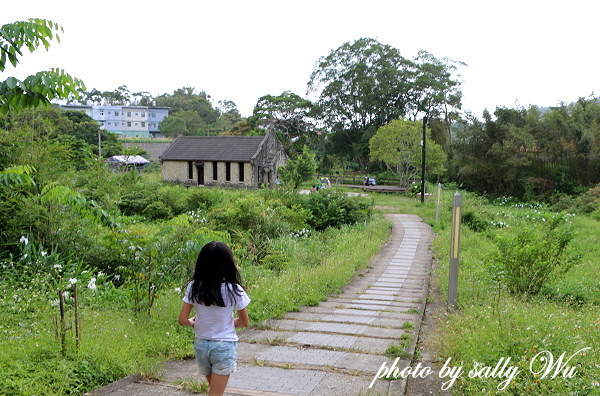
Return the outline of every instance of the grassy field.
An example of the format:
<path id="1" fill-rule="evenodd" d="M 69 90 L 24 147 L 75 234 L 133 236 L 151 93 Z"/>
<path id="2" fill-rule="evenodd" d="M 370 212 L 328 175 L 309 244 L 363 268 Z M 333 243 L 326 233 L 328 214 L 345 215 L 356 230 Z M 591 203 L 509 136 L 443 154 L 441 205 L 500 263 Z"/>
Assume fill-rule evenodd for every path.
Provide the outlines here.
<path id="1" fill-rule="evenodd" d="M 576 232 L 565 253 L 581 256 L 579 262 L 563 278 L 548 282 L 540 294 L 532 296 L 515 295 L 508 292 L 502 283 L 495 280 L 493 274 L 496 235 L 546 222 L 555 215 L 538 205 L 507 204 L 502 201 L 496 204 L 491 204 L 479 198 L 464 194 L 463 214 L 468 214 L 469 224 L 462 224 L 458 297 L 458 310 L 437 318 L 437 338 L 432 340 L 440 366 L 450 358 L 449 367 L 462 367 L 464 371 L 451 388 L 454 395 L 600 395 L 600 243 L 600 225 L 598 221 L 582 216 L 567 216 L 569 226 Z M 435 222 L 435 198 L 429 198 L 425 205 L 414 199 L 380 195 L 375 198 L 375 204 L 387 212 L 405 212 L 416 213 L 432 226 L 437 236 L 434 243 L 434 251 L 439 264 L 438 285 L 445 299 L 447 295 L 451 210 L 453 191 L 446 191 L 442 193 L 440 222 Z M 507 359 L 509 363 L 504 371 L 492 369 L 500 362 L 500 369 Z M 510 366 L 519 371 L 510 381 Z"/>
<path id="2" fill-rule="evenodd" d="M 581 216 L 568 216 L 568 223 L 576 232 L 567 252 L 580 255 L 579 263 L 561 278 L 548 282 L 540 294 L 526 297 L 512 294 L 493 276 L 496 235 L 531 226 L 551 218 L 553 214 L 536 205 L 513 205 L 503 202 L 492 204 L 469 194 L 464 194 L 464 215 L 469 221 L 462 226 L 458 299 L 458 310 L 437 318 L 437 337 L 431 341 L 440 365 L 450 359 L 449 365 L 465 370 L 452 386 L 454 395 L 594 395 L 599 393 L 600 369 L 600 292 L 599 249 L 600 229 L 598 221 Z M 69 323 L 67 353 L 62 354 L 53 319 L 58 313 L 58 307 L 39 296 L 34 284 L 27 288 L 13 289 L 10 284 L 0 282 L 0 395 L 55 395 L 80 394 L 132 373 L 139 373 L 149 378 L 160 376 L 160 364 L 166 360 L 192 356 L 190 329 L 177 326 L 176 319 L 180 306 L 181 290 L 175 286 L 161 293 L 150 315 L 134 315 L 131 311 L 111 308 L 110 299 L 124 296 L 105 294 L 103 304 L 97 303 L 93 294 L 82 295 L 82 341 L 77 351 L 73 339 L 72 306 L 68 311 Z M 389 223 L 380 214 L 372 223 L 298 237 L 281 238 L 277 249 L 292 259 L 274 272 L 258 266 L 242 267 L 252 301 L 250 315 L 255 324 L 269 317 L 279 317 L 304 305 L 315 305 L 345 285 L 359 268 L 366 266 L 389 235 Z M 418 199 L 396 194 L 372 194 L 376 209 L 381 213 L 413 213 L 423 218 L 436 233 L 433 249 L 439 264 L 437 285 L 445 298 L 447 291 L 447 282 L 452 191 L 444 191 L 441 197 L 440 220 L 435 222 L 437 197 L 429 198 L 423 205 Z M 503 359 L 519 373 L 510 381 L 491 370 Z M 551 372 L 544 377 L 542 370 L 544 359 L 553 359 Z"/>
<path id="3" fill-rule="evenodd" d="M 160 366 L 166 360 L 193 357 L 193 332 L 176 324 L 181 304 L 181 288 L 174 286 L 160 294 L 150 316 L 114 307 L 119 306 L 118 299 L 127 298 L 116 291 L 104 291 L 102 296 L 86 288 L 82 288 L 80 317 L 82 334 L 78 351 L 75 343 L 72 299 L 67 305 L 67 350 L 63 355 L 54 319 L 59 317 L 59 308 L 55 303 L 39 295 L 35 283 L 27 288 L 15 288 L 5 281 L 0 284 L 0 396 L 82 394 L 133 373 L 138 373 L 149 379 L 160 377 Z M 260 266 L 240 267 L 252 302 L 248 310 L 254 326 L 266 318 L 282 316 L 286 311 L 297 311 L 301 305 L 316 305 L 348 283 L 357 270 L 366 266 L 389 235 L 390 223 L 379 215 L 371 223 L 332 229 L 300 237 L 281 238 L 278 248 L 292 259 L 285 266 L 274 272 Z"/>

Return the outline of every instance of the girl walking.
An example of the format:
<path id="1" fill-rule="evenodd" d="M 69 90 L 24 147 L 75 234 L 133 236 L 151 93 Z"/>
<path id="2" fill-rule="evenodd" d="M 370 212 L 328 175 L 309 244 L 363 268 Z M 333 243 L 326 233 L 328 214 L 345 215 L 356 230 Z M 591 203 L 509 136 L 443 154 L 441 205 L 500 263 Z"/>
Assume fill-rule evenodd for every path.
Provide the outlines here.
<path id="1" fill-rule="evenodd" d="M 213 241 L 206 244 L 201 250 L 198 256 L 193 277 L 188 282 L 178 322 L 183 326 L 193 326 L 195 335 L 194 347 L 200 374 L 205 375 L 209 386 L 209 396 L 220 396 L 224 394 L 230 374 L 235 371 L 237 356 L 237 344 L 238 338 L 235 329 L 246 327 L 249 322 L 248 314 L 245 307 L 251 302 L 241 285 L 241 278 L 231 251 L 227 245 L 222 242 Z M 193 308 L 197 314 L 193 317 L 189 317 Z M 237 319 L 233 315 L 233 309 L 237 310 Z"/>

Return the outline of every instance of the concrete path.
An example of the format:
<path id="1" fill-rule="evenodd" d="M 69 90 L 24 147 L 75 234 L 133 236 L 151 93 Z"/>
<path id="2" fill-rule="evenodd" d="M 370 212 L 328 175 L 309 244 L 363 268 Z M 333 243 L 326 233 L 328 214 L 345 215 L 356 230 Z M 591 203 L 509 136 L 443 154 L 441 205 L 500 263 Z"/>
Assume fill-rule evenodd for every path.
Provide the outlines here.
<path id="1" fill-rule="evenodd" d="M 390 368 L 396 357 L 386 357 L 387 350 L 396 350 L 403 357 L 396 363 L 399 369 L 410 366 L 419 332 L 427 297 L 432 257 L 430 246 L 433 234 L 429 226 L 413 215 L 386 215 L 393 222 L 392 235 L 370 267 L 357 277 L 339 294 L 335 294 L 317 307 L 305 307 L 299 312 L 290 312 L 281 319 L 267 321 L 258 328 L 241 331 L 238 349 L 238 369 L 230 378 L 226 395 L 255 396 L 299 395 L 307 396 L 404 395 L 406 385 L 405 380 L 374 379 L 383 364 Z M 134 375 L 90 393 L 99 396 L 169 396 L 187 394 L 176 386 L 177 380 L 188 378 L 200 379 L 194 360 L 168 362 L 161 383 L 144 382 Z"/>

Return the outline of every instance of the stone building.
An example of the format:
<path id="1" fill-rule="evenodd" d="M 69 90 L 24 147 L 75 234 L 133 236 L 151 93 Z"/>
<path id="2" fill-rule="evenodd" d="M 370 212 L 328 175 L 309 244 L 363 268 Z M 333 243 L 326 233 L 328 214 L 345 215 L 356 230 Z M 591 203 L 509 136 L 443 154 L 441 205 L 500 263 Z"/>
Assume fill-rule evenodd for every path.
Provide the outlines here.
<path id="1" fill-rule="evenodd" d="M 264 185 L 271 187 L 276 185 L 278 167 L 286 165 L 288 157 L 281 143 L 273 132 L 269 132 L 264 136 L 180 136 L 170 145 L 160 157 L 162 168 L 162 179 L 166 181 L 179 182 L 192 186 L 211 186 L 241 188 L 258 188 Z"/>

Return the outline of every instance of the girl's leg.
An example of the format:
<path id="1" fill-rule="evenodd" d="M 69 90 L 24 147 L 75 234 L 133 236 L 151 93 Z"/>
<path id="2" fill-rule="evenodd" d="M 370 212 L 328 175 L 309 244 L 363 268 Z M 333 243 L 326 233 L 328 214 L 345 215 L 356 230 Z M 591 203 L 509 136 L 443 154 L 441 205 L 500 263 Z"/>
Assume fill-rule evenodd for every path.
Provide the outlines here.
<path id="1" fill-rule="evenodd" d="M 229 375 L 219 375 L 215 373 L 211 373 L 211 374 L 207 376 L 207 380 L 209 383 L 209 392 L 208 396 L 222 396 L 225 391 L 229 377 Z"/>

